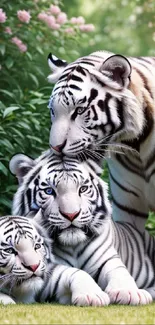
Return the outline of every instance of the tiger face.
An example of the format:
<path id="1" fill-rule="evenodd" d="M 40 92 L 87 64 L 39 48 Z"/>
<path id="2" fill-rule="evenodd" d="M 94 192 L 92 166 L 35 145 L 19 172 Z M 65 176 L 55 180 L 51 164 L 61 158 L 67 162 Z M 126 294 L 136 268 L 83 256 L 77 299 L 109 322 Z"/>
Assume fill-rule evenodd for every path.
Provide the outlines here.
<path id="1" fill-rule="evenodd" d="M 83 152 L 82 156 L 91 156 L 96 153 L 101 151 L 104 156 L 105 146 L 110 142 L 135 139 L 140 133 L 144 122 L 144 118 L 141 106 L 141 102 L 139 102 L 133 92 L 129 90 L 131 71 L 131 65 L 127 58 L 119 55 L 113 55 L 107 52 L 97 52 L 87 57 L 81 58 L 74 62 L 67 65 L 67 63 L 50 55 L 48 61 L 50 66 L 54 73 L 48 77 L 50 82 L 56 82 L 49 102 L 49 106 L 51 114 L 52 125 L 50 135 L 50 143 L 51 147 L 57 154 L 61 152 L 69 156 L 80 156 Z"/>
<path id="2" fill-rule="evenodd" d="M 80 242 L 86 240 L 90 235 L 100 233 L 103 228 L 105 219 L 110 217 L 111 210 L 107 195 L 107 189 L 106 185 L 93 171 L 85 162 L 81 163 L 75 159 L 63 156 L 61 158 L 56 155 L 49 154 L 48 159 L 42 159 L 24 176 L 23 181 L 18 190 L 15 196 L 13 206 L 14 211 L 12 212 L 28 213 L 33 210 L 33 203 L 36 209 L 38 207 L 39 214 L 36 217 L 38 222 L 43 224 L 47 229 L 51 237 L 60 241 L 68 245 L 75 245 Z M 13 160 L 15 160 L 17 166 L 19 163 L 18 172 L 22 164 L 20 157 L 15 156 L 11 162 L 12 170 L 13 172 Z M 21 210 L 25 204 L 26 206 L 21 212 Z M 30 197 L 33 198 L 30 204 Z M 17 171 L 17 167 L 14 166 Z"/>
<path id="3" fill-rule="evenodd" d="M 0 281 L 1 289 L 7 291 L 15 296 L 18 295 L 19 300 L 22 295 L 26 297 L 27 292 L 31 296 L 30 292 L 33 292 L 33 295 L 42 287 L 43 283 L 43 278 L 47 268 L 47 253 L 42 236 L 40 236 L 30 220 L 24 217 L 5 216 L 0 218 Z M 31 297 L 28 298 L 31 300 Z"/>

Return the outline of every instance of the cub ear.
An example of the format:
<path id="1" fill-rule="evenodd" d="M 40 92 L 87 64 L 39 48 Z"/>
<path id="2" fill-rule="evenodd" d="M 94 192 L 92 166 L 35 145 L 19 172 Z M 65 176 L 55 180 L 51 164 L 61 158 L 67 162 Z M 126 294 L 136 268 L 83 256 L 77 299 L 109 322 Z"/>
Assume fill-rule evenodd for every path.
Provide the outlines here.
<path id="1" fill-rule="evenodd" d="M 130 81 L 130 77 L 132 69 L 131 65 L 127 58 L 121 55 L 114 55 L 105 60 L 100 69 L 100 72 L 105 76 L 106 76 L 110 79 L 118 84 L 121 88 L 128 87 Z"/>
<path id="2" fill-rule="evenodd" d="M 53 74 L 50 74 L 47 78 L 49 82 L 53 83 L 57 82 L 63 71 L 68 64 L 67 61 L 63 60 L 60 59 L 50 53 L 48 56 L 48 64 L 50 68 L 53 72 Z"/>
<path id="3" fill-rule="evenodd" d="M 23 178 L 35 165 L 35 161 L 31 158 L 23 154 L 15 154 L 11 159 L 9 163 L 9 168 L 12 174 L 16 175 L 16 176 L 18 179 L 19 184 L 21 184 L 23 180 Z"/>

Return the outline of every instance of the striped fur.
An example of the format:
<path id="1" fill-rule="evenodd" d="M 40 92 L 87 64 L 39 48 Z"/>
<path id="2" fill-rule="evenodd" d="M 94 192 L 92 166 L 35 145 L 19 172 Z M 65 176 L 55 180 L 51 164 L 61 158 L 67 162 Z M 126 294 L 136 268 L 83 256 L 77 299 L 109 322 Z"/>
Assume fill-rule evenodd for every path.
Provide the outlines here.
<path id="1" fill-rule="evenodd" d="M 53 263 L 53 257 L 50 250 L 50 242 L 39 234 L 31 220 L 27 218 L 18 216 L 6 216 L 0 218 L 0 302 L 4 304 L 12 304 L 18 302 L 30 303 L 40 301 L 44 302 L 46 301 L 50 302 L 54 300 L 64 304 L 73 304 L 83 306 L 88 305 L 101 306 L 106 305 L 110 302 L 108 295 L 102 291 L 92 278 L 85 272 L 76 268 L 70 267 L 63 265 L 57 265 Z M 45 232 L 35 223 L 40 232 L 45 236 Z"/>
<path id="2" fill-rule="evenodd" d="M 85 57 L 80 58 L 71 64 L 66 65 L 66 62 L 57 68 L 57 58 L 49 56 L 49 64 L 54 73 L 49 76 L 49 81 L 56 83 L 51 96 L 49 104 L 51 113 L 52 125 L 50 138 L 50 142 L 53 149 L 58 152 L 62 152 L 66 155 L 73 156 L 77 155 L 80 158 L 84 159 L 90 156 L 96 161 L 105 156 L 107 157 L 109 169 L 111 190 L 113 203 L 113 212 L 115 220 L 130 222 L 143 232 L 145 223 L 149 210 L 155 210 L 155 202 L 154 198 L 155 184 L 155 142 L 154 138 L 155 126 L 154 122 L 155 118 L 155 58 L 144 57 L 134 58 L 126 58 L 122 56 L 103 51 L 99 51 Z"/>
<path id="3" fill-rule="evenodd" d="M 140 232 L 130 224 L 116 223 L 111 220 L 111 210 L 107 195 L 107 187 L 103 180 L 95 174 L 94 170 L 85 162 L 80 162 L 74 158 L 66 157 L 61 157 L 47 153 L 42 156 L 39 160 L 33 162 L 34 165 L 29 172 L 25 174 L 23 181 L 15 195 L 13 207 L 14 213 L 21 212 L 21 206 L 24 214 L 30 212 L 29 216 L 34 216 L 38 223 L 46 229 L 50 237 L 54 239 L 53 246 L 53 251 L 57 262 L 72 267 L 77 267 L 85 271 L 91 275 L 102 289 L 110 295 L 111 302 L 127 304 L 133 304 L 146 303 L 147 299 L 143 290 L 154 286 L 154 240 L 146 231 L 143 237 Z M 37 214 L 31 212 L 31 204 L 33 207 L 33 202 L 29 205 L 27 195 L 29 191 L 38 209 Z M 14 160 L 17 169 L 19 159 L 18 173 L 20 174 L 19 168 L 23 169 L 20 154 L 13 158 L 12 165 Z M 46 197 L 42 195 L 46 192 Z"/>

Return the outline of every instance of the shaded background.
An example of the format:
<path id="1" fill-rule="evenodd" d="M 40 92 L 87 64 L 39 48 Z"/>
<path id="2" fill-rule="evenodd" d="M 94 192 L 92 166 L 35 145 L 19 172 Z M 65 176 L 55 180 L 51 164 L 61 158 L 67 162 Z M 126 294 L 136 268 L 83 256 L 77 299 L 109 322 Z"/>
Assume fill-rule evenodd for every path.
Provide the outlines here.
<path id="1" fill-rule="evenodd" d="M 52 86 L 48 84 L 46 78 L 49 73 L 49 69 L 47 63 L 47 55 L 51 52 L 62 58 L 70 62 L 81 56 L 86 55 L 94 51 L 102 49 L 130 56 L 155 56 L 155 1 L 151 0 L 111 0 L 113 1 L 105 0 L 73 0 L 53 1 L 40 0 L 26 1 L 16 0 L 12 1 L 1 0 L 1 6 L 7 17 L 5 22 L 0 22 L 1 35 L 0 44 L 0 54 L 1 62 L 0 71 L 1 75 L 0 82 L 0 189 L 0 214 L 4 215 L 10 212 L 12 198 L 17 186 L 17 180 L 10 173 L 8 169 L 8 164 L 11 157 L 16 153 L 21 152 L 35 158 L 48 148 L 48 143 L 50 124 L 50 116 L 47 108 L 48 100 L 52 90 Z M 68 20 L 66 23 L 62 24 L 60 29 L 53 30 L 37 17 L 40 12 L 47 11 L 51 4 L 56 4 L 67 14 Z M 85 24 L 94 24 L 95 30 L 83 32 L 78 26 L 71 24 L 70 18 L 81 16 L 85 18 Z M 29 10 L 31 15 L 31 19 L 29 23 L 20 22 L 17 16 L 17 10 Z M 22 53 L 12 40 L 12 37 L 17 37 L 26 45 L 27 49 Z M 6 27 L 10 27 L 13 34 L 6 32 Z M 74 32 L 70 33 L 65 30 L 68 28 L 73 28 Z M 106 170 L 103 177 L 107 178 Z"/>

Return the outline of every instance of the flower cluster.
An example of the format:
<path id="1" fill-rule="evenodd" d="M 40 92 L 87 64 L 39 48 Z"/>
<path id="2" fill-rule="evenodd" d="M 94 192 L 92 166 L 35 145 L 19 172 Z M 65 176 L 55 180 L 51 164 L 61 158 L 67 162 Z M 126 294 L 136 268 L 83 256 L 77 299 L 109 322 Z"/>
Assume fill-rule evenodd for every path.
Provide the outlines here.
<path id="1" fill-rule="evenodd" d="M 94 31 L 94 25 L 90 24 L 85 24 L 85 19 L 81 16 L 77 17 L 73 17 L 69 20 L 66 13 L 60 10 L 62 9 L 56 5 L 50 5 L 50 6 L 46 11 L 42 12 L 39 13 L 37 17 L 40 21 L 44 22 L 48 27 L 49 28 L 53 30 L 58 30 L 60 29 L 66 34 L 74 35 L 77 31 L 85 32 L 89 32 Z M 11 38 L 11 42 L 15 44 L 21 52 L 26 52 L 27 50 L 27 45 L 23 43 L 21 39 L 16 36 L 16 32 L 12 30 L 9 26 L 4 27 L 4 32 L 10 35 L 14 34 L 12 35 L 15 36 Z M 31 19 L 32 22 L 32 18 L 29 11 L 23 10 L 18 10 L 16 14 L 18 19 L 22 24 L 17 24 L 18 28 L 20 28 L 25 24 L 29 24 Z M 4 23 L 7 19 L 6 13 L 4 12 L 2 8 L 0 8 L 0 23 Z M 34 1 L 37 3 L 37 0 Z M 62 29 L 60 28 L 63 27 Z"/>
<path id="2" fill-rule="evenodd" d="M 25 10 L 18 10 L 17 12 L 17 16 L 20 21 L 25 23 L 29 23 L 29 22 L 31 18 L 30 13 Z"/>
<path id="3" fill-rule="evenodd" d="M 5 23 L 5 22 L 7 18 L 6 13 L 2 10 L 4 9 L 0 8 L 0 23 Z"/>
<path id="4" fill-rule="evenodd" d="M 27 46 L 17 37 L 13 37 L 11 40 L 11 42 L 15 44 L 19 49 L 21 52 L 26 52 L 27 50 Z"/>
<path id="5" fill-rule="evenodd" d="M 69 21 L 65 12 L 62 12 L 60 8 L 59 7 L 55 5 L 51 5 L 47 12 L 42 12 L 38 14 L 38 19 L 46 23 L 48 27 L 54 30 L 56 29 L 60 29 L 61 26 L 67 23 L 69 23 L 73 25 L 77 28 L 78 27 L 80 31 L 85 32 L 89 32 L 94 31 L 95 28 L 93 24 L 85 24 L 85 20 L 82 16 L 76 17 L 72 17 Z M 75 31 L 73 27 L 70 27 L 66 26 L 68 27 L 64 29 L 65 32 L 69 34 L 74 34 Z"/>

